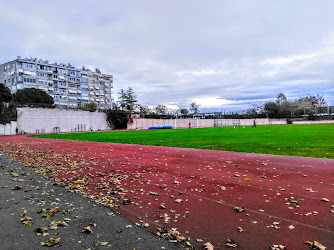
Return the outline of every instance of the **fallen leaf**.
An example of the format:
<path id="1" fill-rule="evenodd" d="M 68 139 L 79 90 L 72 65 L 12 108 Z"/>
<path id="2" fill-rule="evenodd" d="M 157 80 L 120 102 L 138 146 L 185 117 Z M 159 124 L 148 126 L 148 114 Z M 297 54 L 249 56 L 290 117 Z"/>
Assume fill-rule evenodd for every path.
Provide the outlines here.
<path id="1" fill-rule="evenodd" d="M 231 239 L 228 239 L 226 243 L 225 242 L 225 246 L 234 248 L 239 247 L 239 244 L 235 241 Z"/>
<path id="2" fill-rule="evenodd" d="M 203 244 L 203 248 L 207 250 L 213 250 L 214 248 L 215 247 L 211 244 L 213 243 L 207 242 Z"/>
<path id="3" fill-rule="evenodd" d="M 48 214 L 44 214 L 41 216 L 46 217 L 51 217 L 57 212 L 59 212 L 59 209 L 57 207 L 53 207 L 55 208 L 52 208 Z"/>
<path id="4" fill-rule="evenodd" d="M 245 208 L 243 207 L 236 207 L 233 209 L 237 212 L 242 213 L 240 212 L 245 212 Z"/>
<path id="5" fill-rule="evenodd" d="M 122 203 L 124 204 L 122 205 L 127 205 L 131 204 L 131 200 L 129 199 L 123 199 Z"/>
<path id="6" fill-rule="evenodd" d="M 33 218 L 27 216 L 21 219 L 22 223 L 26 221 L 31 221 L 32 219 Z"/>
<path id="7" fill-rule="evenodd" d="M 151 195 L 160 196 L 160 193 L 155 192 L 151 192 L 150 190 L 149 194 Z"/>
<path id="8" fill-rule="evenodd" d="M 270 250 L 281 250 L 282 248 L 282 250 L 287 248 L 283 245 L 279 244 L 274 244 L 270 246 Z"/>
<path id="9" fill-rule="evenodd" d="M 84 233 L 89 234 L 93 232 L 91 228 L 89 226 L 85 227 L 82 231 Z"/>
<path id="10" fill-rule="evenodd" d="M 56 238 L 55 240 L 52 236 L 51 238 L 44 243 L 45 242 L 41 242 L 42 247 L 43 246 L 47 246 L 49 247 L 54 246 L 59 243 L 60 239 L 61 238 Z"/>
<path id="11" fill-rule="evenodd" d="M 64 221 L 59 221 L 61 222 L 57 222 L 57 225 L 62 226 L 68 226 L 68 223 Z"/>
<path id="12" fill-rule="evenodd" d="M 37 228 L 34 230 L 38 233 L 44 233 L 48 231 L 48 228 L 46 227 L 40 227 L 38 228 Z"/>
<path id="13" fill-rule="evenodd" d="M 305 244 L 310 245 L 312 249 L 317 250 L 326 250 L 326 247 L 320 243 L 316 241 L 313 242 L 309 241 L 305 241 Z"/>

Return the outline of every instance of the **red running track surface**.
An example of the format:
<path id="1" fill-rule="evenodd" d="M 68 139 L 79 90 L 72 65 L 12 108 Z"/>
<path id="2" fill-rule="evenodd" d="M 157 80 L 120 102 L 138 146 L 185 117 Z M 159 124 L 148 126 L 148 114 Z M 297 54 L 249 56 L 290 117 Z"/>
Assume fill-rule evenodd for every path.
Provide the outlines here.
<path id="1" fill-rule="evenodd" d="M 334 249 L 334 160 L 324 159 L 279 156 L 243 153 L 119 144 L 41 139 L 22 136 L 1 136 L 0 141 L 0 150 L 27 166 L 59 183 L 66 185 L 72 190 L 106 205 L 128 219 L 141 225 L 146 225 L 154 233 L 158 227 L 177 228 L 182 236 L 189 237 L 191 245 L 197 248 L 209 241 L 218 249 L 225 249 L 226 239 L 231 239 L 239 243 L 240 249 L 268 249 L 270 245 L 277 244 L 285 245 L 289 249 L 310 249 L 304 241 L 318 241 L 329 249 Z M 236 212 L 234 207 L 244 207 L 244 212 Z"/>

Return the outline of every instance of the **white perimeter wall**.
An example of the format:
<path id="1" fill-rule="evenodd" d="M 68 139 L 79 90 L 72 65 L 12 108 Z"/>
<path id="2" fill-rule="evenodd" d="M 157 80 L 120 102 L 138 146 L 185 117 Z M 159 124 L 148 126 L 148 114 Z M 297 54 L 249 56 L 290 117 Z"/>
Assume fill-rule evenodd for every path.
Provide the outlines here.
<path id="1" fill-rule="evenodd" d="M 2 124 L 0 124 L 0 135 L 12 135 L 16 134 L 17 122 L 15 121 L 10 122 L 12 123 L 8 123 L 4 125 Z"/>
<path id="2" fill-rule="evenodd" d="M 142 118 L 140 119 L 133 119 L 133 123 L 128 125 L 128 129 L 148 129 L 149 127 L 164 126 L 171 126 L 174 128 L 188 128 L 190 121 L 192 129 L 193 128 L 216 127 L 222 127 L 227 126 L 225 127 L 236 126 L 252 126 L 254 121 L 255 120 L 257 125 L 276 125 L 287 124 L 285 119 L 280 120 L 278 119 L 266 119 L 268 118 L 261 119 L 146 119 Z"/>
<path id="3" fill-rule="evenodd" d="M 65 110 L 52 109 L 40 108 L 18 108 L 17 111 L 18 115 L 17 122 L 17 126 L 19 130 L 19 133 L 25 132 L 26 133 L 53 133 L 55 127 L 59 127 L 61 132 L 66 132 L 89 131 L 92 129 L 93 131 L 100 130 L 108 130 L 109 128 L 106 121 L 106 114 L 102 112 L 77 111 Z"/>
<path id="4" fill-rule="evenodd" d="M 308 124 L 330 124 L 334 123 L 334 120 L 324 120 L 322 121 L 294 121 L 293 124 L 305 124 L 303 125 Z"/>

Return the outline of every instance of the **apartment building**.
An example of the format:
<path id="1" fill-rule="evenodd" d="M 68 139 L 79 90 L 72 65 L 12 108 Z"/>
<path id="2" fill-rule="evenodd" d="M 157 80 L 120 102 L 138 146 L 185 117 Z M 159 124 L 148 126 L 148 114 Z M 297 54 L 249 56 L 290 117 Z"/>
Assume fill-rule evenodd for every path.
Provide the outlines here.
<path id="1" fill-rule="evenodd" d="M 99 69 L 91 70 L 84 67 L 80 69 L 76 68 L 70 64 L 57 63 L 53 63 L 35 58 L 29 58 L 21 59 L 18 55 L 17 59 L 0 65 L 0 83 L 4 83 L 14 94 L 18 90 L 25 88 L 35 88 L 44 90 L 53 97 L 56 105 L 61 108 L 78 108 L 91 102 L 96 103 L 99 109 L 106 109 L 110 108 L 113 100 L 113 76 L 108 74 L 102 74 Z"/>

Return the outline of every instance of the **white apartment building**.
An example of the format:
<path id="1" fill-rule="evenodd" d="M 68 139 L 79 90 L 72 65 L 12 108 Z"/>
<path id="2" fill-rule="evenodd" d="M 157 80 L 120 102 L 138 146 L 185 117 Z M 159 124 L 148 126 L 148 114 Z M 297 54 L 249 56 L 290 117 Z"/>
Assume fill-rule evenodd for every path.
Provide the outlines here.
<path id="1" fill-rule="evenodd" d="M 83 67 L 80 69 L 76 68 L 69 64 L 53 63 L 35 58 L 29 58 L 21 59 L 18 55 L 17 59 L 0 65 L 0 83 L 4 83 L 14 94 L 18 90 L 25 88 L 35 88 L 44 90 L 53 97 L 56 105 L 61 108 L 78 108 L 91 102 L 96 103 L 99 109 L 106 109 L 110 108 L 113 100 L 113 76 L 108 74 L 103 74 L 97 69 L 92 71 Z"/>

